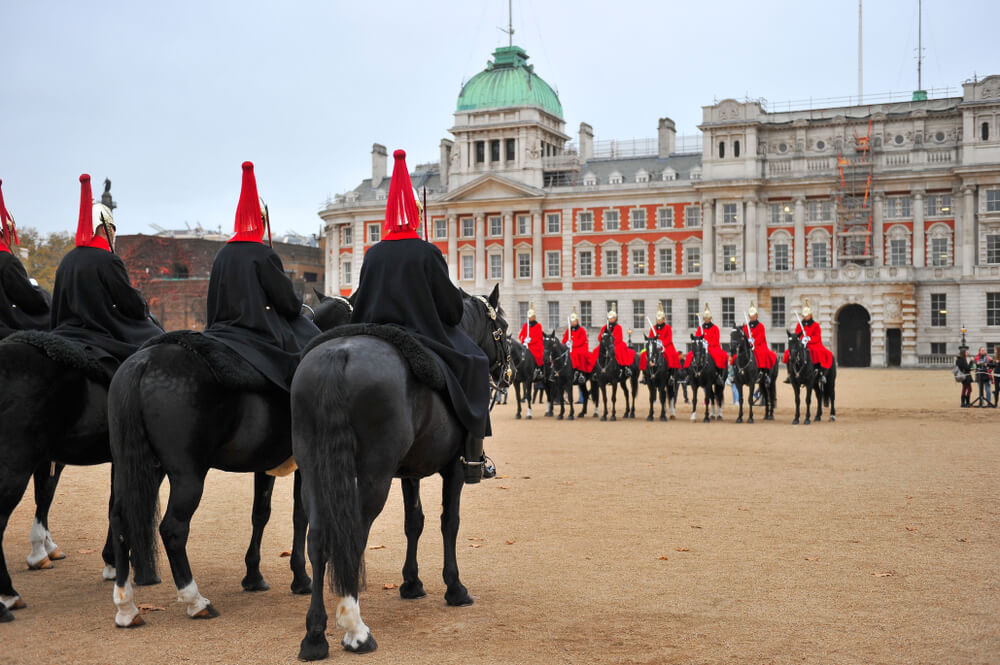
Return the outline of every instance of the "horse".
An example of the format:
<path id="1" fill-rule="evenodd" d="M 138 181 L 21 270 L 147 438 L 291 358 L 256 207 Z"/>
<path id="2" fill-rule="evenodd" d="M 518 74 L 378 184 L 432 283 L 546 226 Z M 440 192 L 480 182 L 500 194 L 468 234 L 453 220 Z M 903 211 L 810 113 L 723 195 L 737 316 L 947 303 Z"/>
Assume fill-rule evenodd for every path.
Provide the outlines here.
<path id="1" fill-rule="evenodd" d="M 543 368 L 544 380 L 549 392 L 549 404 L 546 416 L 552 416 L 554 405 L 557 400 L 560 405 L 560 412 L 557 419 L 561 421 L 564 417 L 567 401 L 569 405 L 569 420 L 575 420 L 572 390 L 575 373 L 571 363 L 570 349 L 558 340 L 554 334 L 543 336 L 544 343 Z"/>
<path id="2" fill-rule="evenodd" d="M 113 502 L 111 516 L 116 574 L 113 599 L 117 608 L 115 622 L 118 627 L 142 626 L 129 577 L 129 555 L 136 566 L 156 571 L 155 537 L 158 490 L 164 476 L 170 479 L 169 503 L 159 527 L 179 596 L 191 618 L 214 618 L 219 613 L 200 593 L 185 553 L 190 521 L 200 501 L 208 469 L 255 474 L 251 542 L 245 557 L 246 574 L 241 583 L 245 591 L 265 591 L 270 588 L 259 571 L 261 534 L 269 518 L 274 477 L 266 473 L 291 459 L 291 413 L 288 393 L 232 354 L 226 356 L 241 364 L 227 372 L 250 372 L 255 379 L 236 386 L 205 360 L 204 349 L 195 349 L 192 342 L 147 345 L 127 359 L 116 373 L 110 387 L 108 417 L 113 468 Z M 298 594 L 308 594 L 311 582 L 305 571 L 305 513 L 300 503 L 301 477 L 297 472 L 294 482 L 295 507 L 293 513 L 294 534 L 290 565 L 293 575 L 291 590 Z M 327 298 L 317 306 L 314 319 L 328 328 L 349 321 L 351 306 L 345 298 Z M 203 343 L 218 347 L 206 337 Z"/>
<path id="3" fill-rule="evenodd" d="M 633 362 L 631 378 L 627 376 L 617 361 L 614 336 L 610 331 L 606 331 L 599 340 L 597 361 L 591 374 L 592 389 L 596 406 L 598 390 L 603 401 L 604 406 L 600 421 L 606 421 L 608 411 L 606 386 L 611 383 L 612 389 L 612 399 L 611 421 L 616 421 L 616 407 L 617 387 L 621 385 L 626 404 L 623 418 L 634 418 L 634 396 L 630 408 L 629 382 L 631 385 L 633 397 L 637 392 L 638 378 L 638 358 Z M 597 417 L 597 406 L 593 417 Z"/>
<path id="4" fill-rule="evenodd" d="M 766 373 L 758 368 L 754 352 L 742 326 L 733 328 L 730 337 L 730 348 L 735 351 L 732 357 L 733 373 L 733 384 L 739 396 L 739 412 L 736 422 L 743 423 L 744 402 L 743 387 L 747 386 L 747 401 L 749 412 L 747 422 L 754 423 L 753 406 L 753 393 L 759 382 L 762 397 L 765 402 L 765 419 L 767 419 L 767 406 L 770 402 L 768 390 L 765 384 L 765 378 Z"/>
<path id="5" fill-rule="evenodd" d="M 804 424 L 810 424 L 811 397 L 815 391 L 817 404 L 814 421 L 819 422 L 822 416 L 822 408 L 825 403 L 830 407 L 830 421 L 836 421 L 835 400 L 836 362 L 834 358 L 830 369 L 826 371 L 826 383 L 819 381 L 819 374 L 811 359 L 810 353 L 797 334 L 788 333 L 788 345 L 789 355 L 787 363 L 788 375 L 795 394 L 795 414 L 792 425 L 798 425 L 800 421 L 800 389 L 805 386 L 806 410 Z"/>
<path id="6" fill-rule="evenodd" d="M 675 419 L 676 391 L 676 385 L 673 381 L 673 372 L 669 367 L 661 347 L 658 337 L 644 335 L 647 367 L 643 371 L 646 384 L 649 391 L 649 413 L 646 421 L 653 421 L 654 405 L 658 396 L 661 408 L 660 415 L 660 421 L 667 421 L 666 411 L 669 404 L 670 419 Z"/>
<path id="7" fill-rule="evenodd" d="M 699 386 L 703 388 L 705 395 L 705 409 L 704 422 L 709 422 L 711 418 L 722 419 L 722 408 L 724 396 L 724 386 L 717 381 L 720 372 L 708 350 L 704 339 L 697 338 L 694 347 L 691 361 L 687 375 L 689 384 L 692 390 L 692 395 L 691 399 L 692 409 L 690 420 L 696 420 L 698 405 L 697 396 Z M 711 417 L 709 410 L 711 406 Z"/>
<path id="8" fill-rule="evenodd" d="M 527 402 L 525 419 L 532 419 L 533 388 L 536 365 L 534 358 L 526 346 L 511 338 L 508 342 L 511 353 L 511 358 L 513 370 L 513 384 L 517 404 L 516 419 L 521 419 L 522 407 L 522 401 Z"/>
<path id="9" fill-rule="evenodd" d="M 326 658 L 330 649 L 325 634 L 328 620 L 323 598 L 326 569 L 331 566 L 330 585 L 339 597 L 336 611 L 337 625 L 347 630 L 341 644 L 348 652 L 374 651 L 376 642 L 359 614 L 358 595 L 363 583 L 363 558 L 370 527 L 383 508 L 394 477 L 402 479 L 407 545 L 400 596 L 409 600 L 427 595 L 418 574 L 417 545 L 425 522 L 419 496 L 419 479 L 438 473 L 443 478 L 441 527 L 444 543 L 445 600 L 449 606 L 471 605 L 473 600 L 459 578 L 456 551 L 466 434 L 444 395 L 416 378 L 409 359 L 393 344 L 368 334 L 325 340 L 306 350 L 294 377 L 291 391 L 294 454 L 303 474 L 303 494 L 308 508 L 309 554 L 313 573 L 312 598 L 298 657 L 304 661 Z M 499 307 L 499 287 L 495 287 L 487 298 L 463 294 L 464 312 L 460 327 L 488 355 L 492 382 L 502 382 L 509 373 L 510 354 L 506 321 Z"/>

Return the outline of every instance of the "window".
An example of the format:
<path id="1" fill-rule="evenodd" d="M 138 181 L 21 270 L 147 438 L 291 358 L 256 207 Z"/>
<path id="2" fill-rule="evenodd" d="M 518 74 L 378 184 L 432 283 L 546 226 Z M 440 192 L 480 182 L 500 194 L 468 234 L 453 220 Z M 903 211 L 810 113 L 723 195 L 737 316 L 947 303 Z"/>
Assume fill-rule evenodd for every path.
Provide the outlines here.
<path id="1" fill-rule="evenodd" d="M 770 223 L 776 225 L 793 223 L 793 212 L 792 205 L 788 202 L 774 203 L 769 205 L 770 217 Z"/>
<path id="2" fill-rule="evenodd" d="M 517 254 L 518 272 L 518 279 L 526 279 L 531 277 L 531 255 L 527 252 L 520 252 Z"/>
<path id="3" fill-rule="evenodd" d="M 786 317 L 785 296 L 771 296 L 771 327 L 777 329 L 786 327 Z"/>
<path id="4" fill-rule="evenodd" d="M 477 164 L 485 162 L 485 141 L 475 141 L 475 160 Z"/>
<path id="5" fill-rule="evenodd" d="M 811 243 L 811 267 L 816 268 L 825 268 L 829 267 L 827 250 L 828 246 L 826 241 L 816 242 Z"/>
<path id="6" fill-rule="evenodd" d="M 734 141 L 733 154 L 736 159 L 740 156 L 741 148 L 740 142 L 741 141 L 738 140 Z"/>
<path id="7" fill-rule="evenodd" d="M 312 283 L 318 281 L 318 274 L 313 272 L 303 272 L 303 278 L 306 283 Z"/>
<path id="8" fill-rule="evenodd" d="M 789 258 L 789 245 L 785 243 L 774 244 L 774 271 L 787 271 L 790 269 Z"/>
<path id="9" fill-rule="evenodd" d="M 687 247 L 685 250 L 685 273 L 690 274 L 695 274 L 701 272 L 700 253 L 700 247 Z"/>
<path id="10" fill-rule="evenodd" d="M 645 249 L 631 249 L 631 259 L 630 274 L 637 275 L 642 275 L 646 274 L 646 269 L 647 253 Z"/>
<path id="11" fill-rule="evenodd" d="M 723 217 L 722 222 L 725 224 L 735 224 L 738 220 L 738 205 L 734 203 L 728 203 L 722 205 Z"/>
<path id="12" fill-rule="evenodd" d="M 996 293 L 987 293 L 986 312 L 987 325 L 994 326 L 1000 325 L 1000 292 Z"/>
<path id="13" fill-rule="evenodd" d="M 991 264 L 995 264 L 1000 263 L 1000 235 L 988 235 L 986 238 L 986 263 Z"/>
<path id="14" fill-rule="evenodd" d="M 550 234 L 557 234 L 561 232 L 561 215 L 558 213 L 550 213 L 546 215 L 546 232 Z"/>
<path id="15" fill-rule="evenodd" d="M 673 249 L 668 247 L 662 247 L 664 248 L 659 248 L 657 256 L 657 273 L 662 275 L 673 274 Z"/>
<path id="16" fill-rule="evenodd" d="M 690 300 L 690 297 L 687 301 L 687 327 L 691 329 L 697 328 L 699 324 L 699 300 L 695 298 Z"/>
<path id="17" fill-rule="evenodd" d="M 461 270 L 461 279 L 466 280 L 470 280 L 474 279 L 475 270 L 474 255 L 464 254 L 460 256 Z"/>
<path id="18" fill-rule="evenodd" d="M 642 208 L 635 208 L 630 211 L 630 227 L 634 230 L 644 230 L 647 228 L 646 217 L 646 210 Z"/>
<path id="19" fill-rule="evenodd" d="M 592 173 L 587 173 L 583 178 L 583 185 L 590 187 L 597 185 L 597 180 L 596 176 Z"/>
<path id="20" fill-rule="evenodd" d="M 986 212 L 1000 212 L 1000 189 L 992 189 L 990 190 L 986 190 L 985 194 L 986 206 Z"/>
<path id="21" fill-rule="evenodd" d="M 907 243 L 905 239 L 892 239 L 890 242 L 890 266 L 903 266 L 907 264 Z"/>
<path id="22" fill-rule="evenodd" d="M 501 216 L 490 216 L 488 219 L 489 236 L 498 237 L 503 235 L 503 221 Z"/>
<path id="23" fill-rule="evenodd" d="M 948 238 L 944 237 L 931 238 L 931 264 L 935 267 L 949 266 L 948 242 Z"/>
<path id="24" fill-rule="evenodd" d="M 947 305 L 946 294 L 935 294 L 930 294 L 931 322 L 931 327 L 943 327 L 947 326 Z"/>
<path id="25" fill-rule="evenodd" d="M 527 322 L 528 317 L 527 313 L 529 309 L 529 301 L 518 301 L 519 319 L 520 322 Z"/>
<path id="26" fill-rule="evenodd" d="M 951 195 L 946 194 L 940 195 L 930 195 L 925 198 L 925 214 L 927 217 L 946 216 L 951 214 L 952 206 Z"/>
<path id="27" fill-rule="evenodd" d="M 490 140 L 490 157 L 492 162 L 500 162 L 500 140 Z"/>
<path id="28" fill-rule="evenodd" d="M 623 177 L 621 173 L 616 172 L 609 175 L 609 184 L 623 184 Z"/>
<path id="29" fill-rule="evenodd" d="M 489 280 L 501 280 L 503 276 L 502 263 L 502 254 L 490 254 L 488 258 L 489 264 Z"/>
<path id="30" fill-rule="evenodd" d="M 435 219 L 434 222 L 434 235 L 436 239 L 447 239 L 447 219 Z"/>
<path id="31" fill-rule="evenodd" d="M 785 350 L 786 343 L 782 342 L 771 343 L 771 348 L 778 356 L 782 356 Z"/>
<path id="32" fill-rule="evenodd" d="M 737 252 L 737 246 L 734 244 L 728 244 L 723 246 L 723 272 L 736 272 L 738 268 L 737 258 L 736 254 Z"/>
<path id="33" fill-rule="evenodd" d="M 580 212 L 578 215 L 578 226 L 580 232 L 593 232 L 593 212 Z"/>
<path id="34" fill-rule="evenodd" d="M 657 227 L 661 229 L 666 229 L 674 227 L 674 208 L 666 207 L 657 209 Z"/>
<path id="35" fill-rule="evenodd" d="M 559 303 L 551 301 L 547 303 L 548 319 L 548 327 L 551 329 L 555 329 L 559 328 L 561 323 L 560 318 L 560 308 Z"/>
<path id="36" fill-rule="evenodd" d="M 545 253 L 546 263 L 546 277 L 551 278 L 558 278 L 560 275 L 560 266 L 561 252 L 557 251 L 548 251 Z"/>
<path id="37" fill-rule="evenodd" d="M 642 300 L 632 300 L 632 328 L 638 330 L 643 330 L 645 326 L 645 302 Z"/>
<path id="38" fill-rule="evenodd" d="M 692 206 L 686 206 L 684 210 L 684 225 L 688 228 L 695 228 L 701 226 L 701 207 L 697 205 Z"/>
<path id="39" fill-rule="evenodd" d="M 604 214 L 604 230 L 606 231 L 619 230 L 619 211 L 615 210 L 607 210 Z"/>
<path id="40" fill-rule="evenodd" d="M 895 197 L 886 197 L 886 217 L 889 219 L 902 219 L 911 217 L 911 199 L 907 196 L 899 196 Z"/>
<path id="41" fill-rule="evenodd" d="M 344 246 L 353 244 L 353 228 L 350 226 L 346 226 L 342 228 L 341 239 L 341 245 Z"/>
<path id="42" fill-rule="evenodd" d="M 590 300 L 580 301 L 579 320 L 582 327 L 589 328 L 592 324 L 592 304 Z"/>
<path id="43" fill-rule="evenodd" d="M 604 259 L 604 267 L 603 274 L 606 276 L 615 276 L 619 275 L 619 253 L 617 249 L 610 249 L 605 250 Z"/>
<path id="44" fill-rule="evenodd" d="M 462 218 L 461 221 L 462 237 L 475 237 L 475 220 L 472 218 Z"/>
<path id="45" fill-rule="evenodd" d="M 831 201 L 824 201 L 812 200 L 807 202 L 807 217 L 808 221 L 813 222 L 830 221 L 832 218 L 833 205 Z M 781 212 L 784 212 L 783 207 Z"/>
<path id="46" fill-rule="evenodd" d="M 723 327 L 735 327 L 735 298 L 731 297 L 722 297 L 722 323 Z"/>
<path id="47" fill-rule="evenodd" d="M 725 142 L 719 142 L 718 147 L 718 154 L 720 159 L 724 158 L 725 156 Z"/>
<path id="48" fill-rule="evenodd" d="M 947 343 L 943 342 L 931 342 L 930 346 L 931 348 L 931 354 L 938 355 L 947 355 Z"/>
<path id="49" fill-rule="evenodd" d="M 606 303 L 606 311 L 610 312 L 611 311 L 613 310 L 617 312 L 617 302 L 613 300 L 607 300 Z"/>
<path id="50" fill-rule="evenodd" d="M 593 252 L 589 250 L 583 250 L 579 252 L 578 275 L 581 277 L 589 277 L 593 276 Z"/>
<path id="51" fill-rule="evenodd" d="M 649 182 L 649 174 L 645 169 L 641 169 L 636 173 L 635 180 L 638 183 L 645 183 Z"/>
<path id="52" fill-rule="evenodd" d="M 380 238 L 381 225 L 377 223 L 375 224 L 369 224 L 367 229 L 368 231 L 368 243 L 375 243 L 379 242 Z"/>
<path id="53" fill-rule="evenodd" d="M 341 266 L 342 271 L 341 280 L 344 285 L 352 285 L 352 261 L 344 261 Z"/>
<path id="54" fill-rule="evenodd" d="M 511 138 L 505 139 L 505 153 L 506 161 L 511 162 L 515 161 L 515 139 Z"/>
<path id="55" fill-rule="evenodd" d="M 981 138 L 985 141 L 989 140 L 989 123 L 984 121 L 981 125 Z"/>

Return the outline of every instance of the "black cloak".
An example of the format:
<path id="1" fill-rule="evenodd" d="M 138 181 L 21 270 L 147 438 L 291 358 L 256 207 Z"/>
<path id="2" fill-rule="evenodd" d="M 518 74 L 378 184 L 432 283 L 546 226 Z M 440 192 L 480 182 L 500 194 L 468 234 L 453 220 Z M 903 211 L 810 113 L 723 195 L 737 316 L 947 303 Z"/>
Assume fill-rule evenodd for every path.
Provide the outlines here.
<path id="1" fill-rule="evenodd" d="M 47 294 L 40 288 L 32 285 L 24 267 L 18 258 L 11 253 L 0 251 L 0 339 L 20 330 L 48 330 L 50 323 L 50 309 Z"/>

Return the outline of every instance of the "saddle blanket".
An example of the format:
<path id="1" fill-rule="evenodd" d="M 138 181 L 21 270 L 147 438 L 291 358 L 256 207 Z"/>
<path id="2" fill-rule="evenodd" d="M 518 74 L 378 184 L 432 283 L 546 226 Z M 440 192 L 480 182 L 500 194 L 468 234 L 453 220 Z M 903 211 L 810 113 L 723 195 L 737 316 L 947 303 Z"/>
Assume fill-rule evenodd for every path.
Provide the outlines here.
<path id="1" fill-rule="evenodd" d="M 225 345 L 196 331 L 173 331 L 150 339 L 141 348 L 167 344 L 174 344 L 182 347 L 198 356 L 209 368 L 218 382 L 228 389 L 252 392 L 263 392 L 269 390 L 274 384 L 245 360 Z"/>
<path id="2" fill-rule="evenodd" d="M 25 330 L 16 332 L 3 339 L 0 344 L 27 344 L 41 351 L 53 361 L 81 371 L 88 379 L 107 387 L 111 380 L 111 375 L 108 370 L 89 354 L 83 344 L 62 337 L 51 332 L 43 331 Z"/>

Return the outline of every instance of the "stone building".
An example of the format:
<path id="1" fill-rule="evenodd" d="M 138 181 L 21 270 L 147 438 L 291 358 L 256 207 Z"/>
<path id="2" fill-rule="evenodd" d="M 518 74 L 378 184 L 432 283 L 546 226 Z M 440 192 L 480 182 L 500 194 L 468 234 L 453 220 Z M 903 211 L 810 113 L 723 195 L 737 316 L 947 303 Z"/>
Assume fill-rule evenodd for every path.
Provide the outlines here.
<path id="1" fill-rule="evenodd" d="M 428 190 L 428 238 L 444 252 L 453 281 L 470 292 L 484 293 L 500 282 L 503 305 L 516 326 L 532 301 L 545 327 L 562 328 L 574 308 L 592 333 L 603 324 L 607 310 L 615 305 L 621 322 L 637 336 L 662 302 L 679 343 L 687 340 L 706 301 L 724 326 L 740 322 L 751 300 L 758 306 L 774 347 L 781 350 L 805 298 L 809 298 L 827 344 L 847 367 L 951 363 L 965 325 L 971 345 L 1000 345 L 1000 75 L 964 83 L 961 96 L 893 102 L 770 110 L 764 101 L 725 100 L 704 108 L 699 137 L 679 137 L 670 118 L 660 118 L 655 140 L 595 142 L 593 128 L 582 122 L 575 142 L 567 135 L 559 96 L 534 71 L 525 52 L 517 46 L 497 49 L 489 66 L 466 83 L 458 99 L 450 139 L 441 140 L 439 163 L 414 166 L 412 177 L 417 191 Z M 389 182 L 387 148 L 373 145 L 371 178 L 325 205 L 327 292 L 350 294 L 366 249 L 379 240 Z"/>

